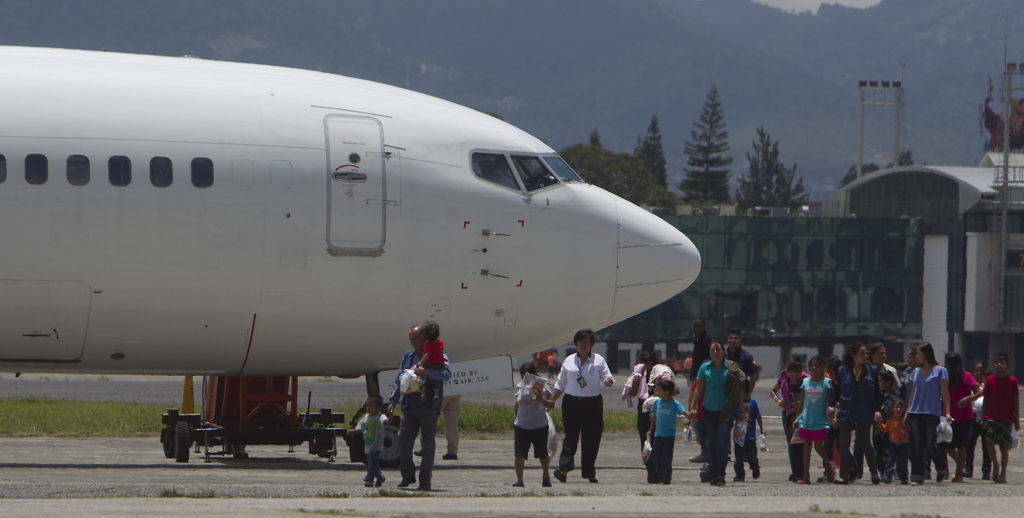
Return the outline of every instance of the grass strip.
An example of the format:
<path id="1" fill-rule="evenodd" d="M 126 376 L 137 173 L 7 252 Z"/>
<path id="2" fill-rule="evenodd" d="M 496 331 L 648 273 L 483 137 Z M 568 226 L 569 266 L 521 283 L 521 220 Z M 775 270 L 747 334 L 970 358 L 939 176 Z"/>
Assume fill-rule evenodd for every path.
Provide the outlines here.
<path id="1" fill-rule="evenodd" d="M 87 402 L 23 396 L 0 399 L 0 437 L 121 437 L 158 435 L 162 427 L 161 417 L 168 409 L 167 405 L 135 403 L 105 402 Z M 460 406 L 460 429 L 465 433 L 511 433 L 514 416 L 512 405 L 487 405 L 463 401 Z M 636 412 L 606 411 L 604 415 L 605 431 L 609 433 L 622 433 L 635 431 Z M 559 431 L 563 429 L 561 410 L 556 408 L 552 412 L 552 417 Z M 443 431 L 443 416 L 439 420 L 438 429 Z"/>

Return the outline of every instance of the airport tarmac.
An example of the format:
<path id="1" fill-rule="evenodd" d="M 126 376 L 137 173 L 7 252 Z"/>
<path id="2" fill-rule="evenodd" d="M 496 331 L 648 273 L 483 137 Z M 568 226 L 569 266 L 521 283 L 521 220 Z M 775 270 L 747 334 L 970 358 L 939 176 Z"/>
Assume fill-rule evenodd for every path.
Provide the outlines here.
<path id="1" fill-rule="evenodd" d="M 788 469 L 779 421 L 772 410 L 765 410 L 770 452 L 761 453 L 762 478 L 732 484 L 732 467 L 724 489 L 698 483 L 697 467 L 685 461 L 696 452 L 696 445 L 677 442 L 673 485 L 646 485 L 644 470 L 640 467 L 638 441 L 634 434 L 607 434 L 598 459 L 598 484 L 587 483 L 574 471 L 568 483 L 542 489 L 537 461 L 528 462 L 525 489 L 512 488 L 512 436 L 467 434 L 462 438 L 458 461 L 437 460 L 432 491 L 426 494 L 395 487 L 400 478 L 396 470 L 384 471 L 388 480 L 381 491 L 362 487 L 363 466 L 349 463 L 344 453 L 335 464 L 310 456 L 302 444 L 291 454 L 285 446 L 249 446 L 250 460 L 218 458 L 207 464 L 197 455 L 186 465 L 163 457 L 158 438 L 0 438 L 0 514 L 4 516 L 297 516 L 310 514 L 368 516 L 520 516 L 525 514 L 611 516 L 689 515 L 702 516 L 977 516 L 980 512 L 996 516 L 1016 516 L 1024 505 L 1024 449 L 1012 452 L 1007 485 L 974 479 L 962 484 L 927 484 L 920 487 L 876 485 L 861 481 L 852 486 L 816 485 L 799 487 L 787 481 Z M 6 374 L 0 377 L 0 393 L 5 397 L 22 394 L 85 400 L 123 400 L 173 404 L 180 396 L 181 378 L 162 377 L 27 375 L 17 380 Z M 327 381 L 303 377 L 299 390 L 314 392 L 314 408 L 325 405 L 348 411 L 365 396 L 362 380 Z M 467 398 L 482 403 L 509 403 L 510 393 L 499 391 Z M 605 392 L 605 410 L 624 410 L 614 386 Z M 438 458 L 444 450 L 445 438 L 438 437 Z M 754 393 L 767 402 L 763 384 Z"/>
<path id="2" fill-rule="evenodd" d="M 699 483 L 696 466 L 685 461 L 696 452 L 695 444 L 677 443 L 673 485 L 646 485 L 644 470 L 640 467 L 637 438 L 631 434 L 605 435 L 598 461 L 597 485 L 581 479 L 578 471 L 569 474 L 568 483 L 542 489 L 538 464 L 532 458 L 526 467 L 526 488 L 514 488 L 510 436 L 463 437 L 457 461 L 437 461 L 431 493 L 396 488 L 400 478 L 396 470 L 385 470 L 386 481 L 382 489 L 363 488 L 364 467 L 341 459 L 332 464 L 309 455 L 301 445 L 291 454 L 282 446 L 249 446 L 250 459 L 215 458 L 208 464 L 196 456 L 185 465 L 163 457 L 158 438 L 0 438 L 0 516 L 293 516 L 314 514 L 370 516 L 429 515 L 487 516 L 519 516 L 526 514 L 614 516 L 672 515 L 676 514 L 774 516 L 788 515 L 927 516 L 976 516 L 981 512 L 995 516 L 1016 516 L 1024 503 L 1024 463 L 1019 449 L 1011 460 L 1007 485 L 974 479 L 962 484 L 931 483 L 916 487 L 859 482 L 850 486 L 820 485 L 800 486 L 787 482 L 788 469 L 777 419 L 767 422 L 770 452 L 761 453 L 762 471 L 760 479 L 733 483 L 731 466 L 727 486 L 719 488 Z M 446 442 L 438 439 L 439 450 Z"/>

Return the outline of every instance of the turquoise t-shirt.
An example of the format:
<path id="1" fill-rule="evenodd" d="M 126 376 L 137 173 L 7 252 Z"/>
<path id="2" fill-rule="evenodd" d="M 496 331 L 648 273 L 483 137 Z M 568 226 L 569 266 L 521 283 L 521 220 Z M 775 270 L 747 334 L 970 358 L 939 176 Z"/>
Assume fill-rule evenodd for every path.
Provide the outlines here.
<path id="1" fill-rule="evenodd" d="M 807 430 L 821 430 L 828 427 L 827 408 L 827 392 L 832 389 L 832 380 L 824 377 L 822 381 L 815 382 L 808 378 L 804 378 L 801 387 L 803 391 L 804 398 L 802 411 L 798 419 L 798 426 Z"/>
<path id="2" fill-rule="evenodd" d="M 697 380 L 704 382 L 703 408 L 712 411 L 721 411 L 724 406 L 728 390 L 727 380 L 728 376 L 728 371 L 724 361 L 721 367 L 714 367 L 712 361 L 708 360 L 701 365 L 698 371 Z"/>
<path id="3" fill-rule="evenodd" d="M 654 437 L 674 437 L 676 433 L 675 424 L 676 416 L 685 412 L 685 408 L 676 399 L 671 399 L 670 402 L 666 402 L 661 398 L 657 398 L 652 405 L 651 413 L 656 416 L 656 426 L 654 432 Z"/>

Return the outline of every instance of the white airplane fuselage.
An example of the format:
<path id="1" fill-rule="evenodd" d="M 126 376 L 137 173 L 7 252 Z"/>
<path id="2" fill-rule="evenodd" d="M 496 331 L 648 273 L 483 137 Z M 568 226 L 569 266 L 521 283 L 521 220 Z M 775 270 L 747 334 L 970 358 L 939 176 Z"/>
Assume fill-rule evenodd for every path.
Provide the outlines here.
<path id="1" fill-rule="evenodd" d="M 51 49 L 0 47 L 0 153 L 5 174 L 0 174 L 0 371 L 243 375 L 357 375 L 395 367 L 407 345 L 406 330 L 423 319 L 437 320 L 453 361 L 534 351 L 569 341 L 576 328 L 600 328 L 636 314 L 675 295 L 694 281 L 700 269 L 700 256 L 688 238 L 661 219 L 592 185 L 565 180 L 531 191 L 519 173 L 515 190 L 481 178 L 474 171 L 474 154 L 553 158 L 556 153 L 541 141 L 491 116 L 428 96 L 367 81 L 308 71 L 204 60 Z"/>

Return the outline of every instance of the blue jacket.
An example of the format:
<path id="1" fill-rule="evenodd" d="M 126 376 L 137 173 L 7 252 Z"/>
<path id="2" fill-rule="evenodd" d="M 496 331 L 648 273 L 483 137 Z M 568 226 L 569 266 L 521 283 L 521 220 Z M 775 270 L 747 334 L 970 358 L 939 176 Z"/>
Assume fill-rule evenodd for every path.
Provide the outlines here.
<path id="1" fill-rule="evenodd" d="M 869 365 L 864 366 L 859 380 L 855 380 L 851 366 L 842 365 L 839 369 L 834 391 L 833 402 L 838 405 L 836 419 L 841 424 L 874 424 L 874 413 L 880 408 L 881 396 L 877 382 L 877 374 L 876 367 Z"/>
<path id="2" fill-rule="evenodd" d="M 394 384 L 395 388 L 388 400 L 389 403 L 396 405 L 400 403 L 400 408 L 404 411 L 408 409 L 411 404 L 420 404 L 424 406 L 430 406 L 430 398 L 420 398 L 418 394 L 408 394 L 404 396 L 400 394 L 400 377 L 402 372 L 415 366 L 421 360 L 421 355 L 414 349 L 410 349 L 404 355 Z M 443 355 L 444 361 L 443 378 L 446 382 L 450 379 L 451 375 L 450 365 L 448 355 Z M 444 393 L 444 384 L 440 388 L 439 394 L 443 397 Z"/>

